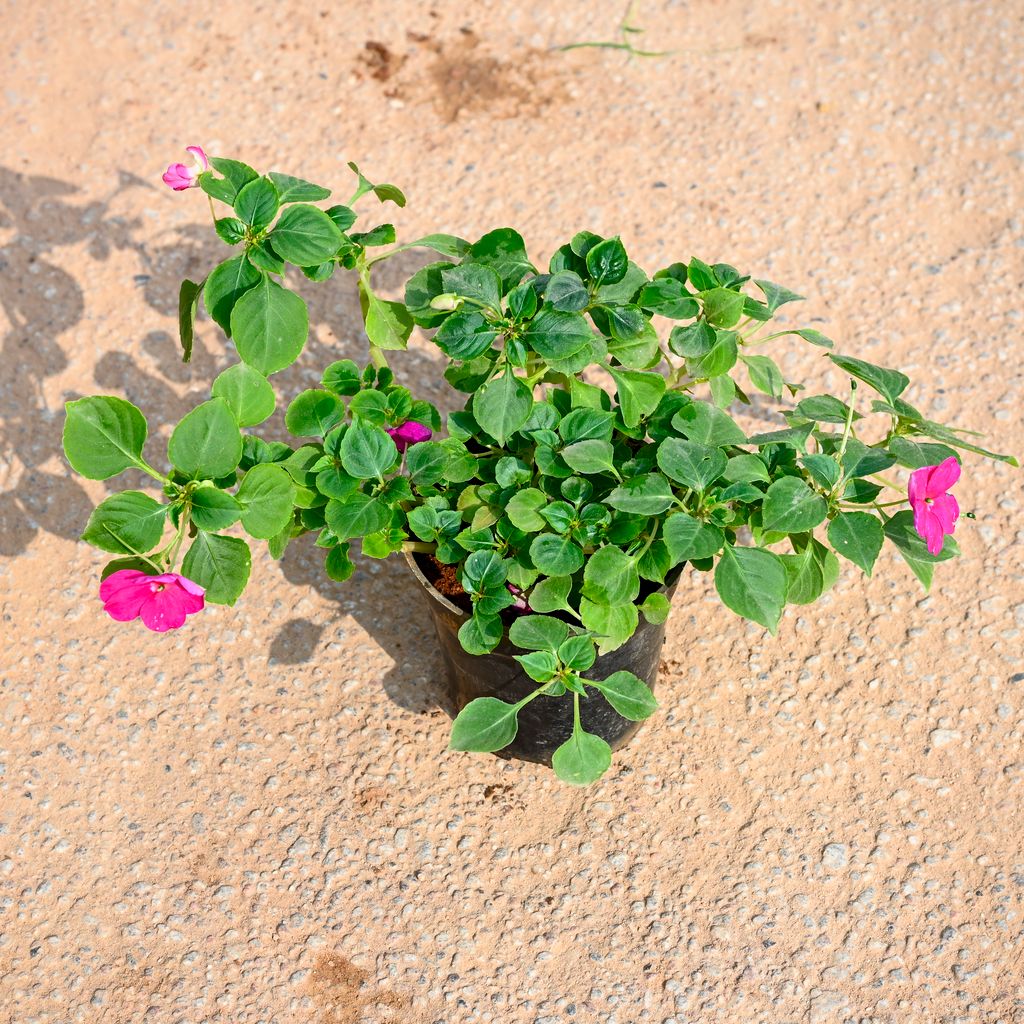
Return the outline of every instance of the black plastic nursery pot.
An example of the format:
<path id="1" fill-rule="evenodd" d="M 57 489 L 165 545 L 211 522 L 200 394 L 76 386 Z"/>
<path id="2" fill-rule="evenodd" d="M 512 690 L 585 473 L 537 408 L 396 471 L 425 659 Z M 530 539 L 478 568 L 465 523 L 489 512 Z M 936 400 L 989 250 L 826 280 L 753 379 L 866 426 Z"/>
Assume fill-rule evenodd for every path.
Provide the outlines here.
<path id="1" fill-rule="evenodd" d="M 472 656 L 461 647 L 457 632 L 470 615 L 439 592 L 426 577 L 417 556 L 406 554 L 408 565 L 425 592 L 446 669 L 447 710 L 453 717 L 474 699 L 489 696 L 514 704 L 535 691 L 538 684 L 526 674 L 512 655 L 525 653 L 510 643 L 506 635 L 492 654 Z M 515 740 L 497 754 L 550 766 L 553 753 L 570 737 L 573 727 L 573 700 L 542 695 L 524 706 L 518 716 L 518 730 Z M 620 669 L 631 671 L 654 690 L 666 634 L 666 623 L 651 625 L 641 614 L 638 630 L 621 648 L 598 657 L 586 676 L 601 681 Z M 598 690 L 587 686 L 587 698 L 580 701 L 580 716 L 583 729 L 604 739 L 613 750 L 625 746 L 641 725 L 619 715 Z M 659 590 L 670 599 L 678 584 L 678 575 Z"/>

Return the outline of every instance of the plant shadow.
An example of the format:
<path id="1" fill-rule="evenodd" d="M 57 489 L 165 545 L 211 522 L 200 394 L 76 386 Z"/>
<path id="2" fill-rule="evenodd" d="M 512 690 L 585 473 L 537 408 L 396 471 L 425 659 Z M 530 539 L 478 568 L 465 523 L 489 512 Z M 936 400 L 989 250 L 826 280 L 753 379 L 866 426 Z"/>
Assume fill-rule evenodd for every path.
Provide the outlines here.
<path id="1" fill-rule="evenodd" d="M 41 533 L 77 541 L 95 504 L 64 461 L 61 440 L 65 401 L 81 395 L 66 390 L 55 400 L 49 380 L 68 370 L 85 314 L 85 292 L 74 276 L 58 266 L 54 254 L 63 247 L 83 244 L 89 260 L 104 261 L 120 250 L 136 254 L 139 268 L 130 280 L 163 323 L 177 318 L 177 290 L 183 277 L 201 281 L 227 254 L 207 224 L 185 224 L 153 245 L 140 220 L 119 215 L 125 193 L 154 186 L 128 174 L 117 175 L 106 198 L 90 201 L 75 184 L 48 177 L 25 175 L 0 166 L 0 305 L 9 324 L 0 344 L 0 558 L 21 556 Z M 404 708 L 422 713 L 437 707 L 439 659 L 417 586 L 398 557 L 382 562 L 360 558 L 357 574 L 343 585 L 323 573 L 323 552 L 307 536 L 292 543 L 281 564 L 285 577 L 297 586 L 312 587 L 337 605 L 333 622 L 288 621 L 269 643 L 272 663 L 296 665 L 326 656 L 354 618 L 393 661 L 381 684 L 390 698 Z M 174 328 L 149 330 L 140 340 L 141 359 L 129 351 L 107 350 L 92 367 L 94 391 L 121 394 L 143 410 L 150 425 L 149 452 L 154 465 L 163 465 L 161 448 L 173 424 L 207 396 L 214 376 L 237 360 L 231 342 L 201 313 L 191 362 L 183 363 Z M 362 366 L 368 359 L 358 299 L 351 276 L 315 285 L 300 277 L 292 283 L 308 302 L 311 330 L 302 360 L 274 377 L 279 409 L 259 430 L 267 439 L 288 439 L 283 410 L 298 391 L 318 385 L 321 369 L 336 359 L 351 358 Z M 452 400 L 428 348 L 412 349 L 390 358 L 399 379 L 417 382 L 413 390 L 445 410 Z M 397 294 L 410 275 L 437 255 L 414 251 L 400 254 L 379 267 L 374 284 L 385 293 Z M 149 478 L 130 472 L 106 483 L 108 490 L 151 486 Z"/>

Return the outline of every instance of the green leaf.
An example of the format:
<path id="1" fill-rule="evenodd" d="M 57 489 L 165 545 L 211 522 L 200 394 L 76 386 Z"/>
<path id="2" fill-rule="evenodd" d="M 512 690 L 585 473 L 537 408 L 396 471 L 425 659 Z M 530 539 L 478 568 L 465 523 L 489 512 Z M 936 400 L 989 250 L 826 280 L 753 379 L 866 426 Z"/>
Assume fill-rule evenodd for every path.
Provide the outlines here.
<path id="1" fill-rule="evenodd" d="M 959 546 L 951 535 L 945 536 L 943 547 L 939 554 L 933 555 L 928 551 L 926 541 L 917 532 L 914 526 L 914 516 L 912 510 L 901 510 L 884 523 L 883 530 L 885 535 L 900 551 L 908 560 L 912 559 L 922 563 L 932 563 L 945 561 L 959 554 Z"/>
<path id="2" fill-rule="evenodd" d="M 323 437 L 344 419 L 346 409 L 340 399 L 329 391 L 317 389 L 310 389 L 300 393 L 290 404 L 286 412 L 285 425 L 291 434 L 301 437 L 310 436 Z"/>
<path id="3" fill-rule="evenodd" d="M 347 541 L 331 547 L 326 554 L 324 567 L 325 572 L 329 578 L 337 582 L 346 582 L 354 573 L 356 568 L 350 557 L 350 545 Z"/>
<path id="4" fill-rule="evenodd" d="M 552 275 L 544 289 L 544 299 L 555 310 L 567 312 L 579 312 L 583 310 L 589 305 L 590 297 L 582 280 L 575 272 L 568 270 L 563 270 Z"/>
<path id="5" fill-rule="evenodd" d="M 673 416 L 671 423 L 673 428 L 683 434 L 691 441 L 714 447 L 748 443 L 746 435 L 728 414 L 705 402 L 694 401 L 684 407 Z"/>
<path id="6" fill-rule="evenodd" d="M 663 538 L 670 555 L 673 566 L 683 561 L 693 561 L 711 557 L 722 549 L 724 542 L 724 533 L 720 528 L 710 523 L 703 522 L 684 512 L 679 512 L 667 517 L 663 529 Z"/>
<path id="7" fill-rule="evenodd" d="M 242 457 L 242 437 L 228 404 L 221 398 L 214 398 L 192 409 L 177 425 L 171 435 L 168 445 L 168 459 L 180 473 L 192 479 L 217 479 L 228 476 L 238 465 Z"/>
<path id="8" fill-rule="evenodd" d="M 268 176 L 277 188 L 280 204 L 299 202 L 313 202 L 325 199 L 331 195 L 330 190 L 320 186 L 290 175 L 271 171 Z"/>
<path id="9" fill-rule="evenodd" d="M 855 563 L 869 576 L 883 544 L 884 536 L 882 526 L 877 517 L 865 512 L 843 512 L 830 522 L 827 531 L 829 542 L 837 552 Z"/>
<path id="10" fill-rule="evenodd" d="M 778 556 L 764 549 L 726 546 L 716 566 L 714 578 L 716 589 L 724 604 L 733 611 L 764 626 L 774 635 L 786 601 L 788 582 L 785 566 Z"/>
<path id="11" fill-rule="evenodd" d="M 480 312 L 467 310 L 453 313 L 442 324 L 432 340 L 449 358 L 467 361 L 482 355 L 490 349 L 498 335 L 498 329 L 487 321 Z"/>
<path id="12" fill-rule="evenodd" d="M 469 618 L 459 629 L 458 634 L 461 645 L 466 652 L 473 655 L 482 655 L 490 653 L 500 643 L 503 633 L 503 623 L 498 615 L 484 615 L 478 613 Z"/>
<path id="13" fill-rule="evenodd" d="M 240 427 L 254 426 L 263 422 L 273 414 L 276 404 L 273 388 L 262 374 L 244 363 L 238 363 L 223 371 L 215 380 L 212 386 L 212 397 L 223 399 Z"/>
<path id="14" fill-rule="evenodd" d="M 519 705 L 512 705 L 491 697 L 482 697 L 471 701 L 458 715 L 453 723 L 449 745 L 450 750 L 481 752 L 494 752 L 506 747 L 515 739 L 518 727 L 517 716 Z"/>
<path id="15" fill-rule="evenodd" d="M 441 280 L 446 293 L 475 300 L 497 312 L 501 309 L 502 282 L 497 272 L 490 267 L 472 263 L 441 269 Z"/>
<path id="16" fill-rule="evenodd" d="M 293 513 L 295 487 L 288 473 L 280 466 L 272 464 L 258 464 L 246 473 L 237 492 L 237 499 L 241 507 L 241 519 L 243 527 L 253 537 L 268 540 L 282 531 L 290 523 Z"/>
<path id="17" fill-rule="evenodd" d="M 212 175 L 202 184 L 203 190 L 229 204 L 233 203 L 239 190 L 258 177 L 257 172 L 247 164 L 227 158 L 219 157 L 212 157 L 210 161 L 215 170 L 224 176 L 224 180 L 213 180 Z M 207 183 L 221 187 L 212 192 L 207 187 Z M 207 178 L 206 174 L 200 178 Z"/>
<path id="18" fill-rule="evenodd" d="M 604 500 L 606 504 L 617 510 L 633 514 L 650 516 L 662 514 L 675 503 L 675 497 L 667 480 L 659 474 L 651 473 L 632 478 L 612 490 Z"/>
<path id="19" fill-rule="evenodd" d="M 83 540 L 102 550 L 117 554 L 143 554 L 153 549 L 161 539 L 169 506 L 161 504 L 148 495 L 138 491 L 125 491 L 108 497 L 92 511 L 82 536 Z"/>
<path id="20" fill-rule="evenodd" d="M 242 254 L 219 264 L 208 277 L 203 288 L 204 305 L 208 313 L 230 338 L 231 335 L 231 314 L 239 299 L 263 280 L 263 275 Z"/>
<path id="21" fill-rule="evenodd" d="M 308 332 L 308 315 L 306 305 L 300 296 L 267 278 L 263 278 L 261 283 L 241 296 L 231 313 L 231 332 L 240 358 L 265 376 L 280 371 L 294 362 L 304 347 Z"/>
<path id="22" fill-rule="evenodd" d="M 428 487 L 443 479 L 449 460 L 449 453 L 439 442 L 425 441 L 410 446 L 406 453 L 406 466 L 413 485 L 420 488 Z"/>
<path id="23" fill-rule="evenodd" d="M 391 515 L 390 510 L 382 501 L 369 495 L 358 492 L 339 500 L 331 499 L 327 504 L 325 513 L 327 525 L 336 538 L 341 541 L 377 532 L 385 528 L 390 521 Z"/>
<path id="24" fill-rule="evenodd" d="M 611 765 L 611 748 L 604 739 L 584 731 L 577 725 L 571 737 L 567 741 L 557 748 L 552 756 L 552 767 L 560 780 L 573 785 L 583 786 L 592 783 L 602 776 Z"/>
<path id="25" fill-rule="evenodd" d="M 700 298 L 703 305 L 705 320 L 714 327 L 725 328 L 730 328 L 736 325 L 742 317 L 744 298 L 742 293 L 725 288 L 717 287 L 700 292 Z"/>
<path id="26" fill-rule="evenodd" d="M 628 258 L 624 247 L 617 236 L 599 242 L 586 252 L 586 264 L 588 272 L 598 287 L 618 283 L 625 277 L 628 265 Z"/>
<path id="27" fill-rule="evenodd" d="M 465 590 L 472 596 L 485 596 L 503 590 L 507 575 L 505 564 L 499 555 L 494 550 L 475 550 L 467 557 L 461 571 L 460 579 Z"/>
<path id="28" fill-rule="evenodd" d="M 191 520 L 200 530 L 215 531 L 226 529 L 239 520 L 241 511 L 239 504 L 233 496 L 214 486 L 205 486 L 197 489 L 191 496 Z"/>
<path id="29" fill-rule="evenodd" d="M 812 491 L 804 481 L 796 477 L 781 477 L 770 486 L 765 497 L 762 510 L 762 527 L 767 532 L 799 533 L 811 530 L 825 519 L 828 507 L 824 498 Z"/>
<path id="30" fill-rule="evenodd" d="M 885 368 L 851 357 L 830 353 L 829 359 L 852 376 L 867 383 L 890 402 L 894 403 L 909 384 L 909 378 L 899 371 Z"/>
<path id="31" fill-rule="evenodd" d="M 915 424 L 915 430 L 939 441 L 943 441 L 956 448 L 972 452 L 1016 467 L 1020 465 L 1015 457 L 1009 455 L 996 453 L 964 440 L 957 431 L 943 425 L 923 419 L 920 424 Z"/>
<path id="32" fill-rule="evenodd" d="M 914 441 L 902 436 L 896 436 L 890 441 L 888 447 L 891 453 L 901 465 L 911 469 L 916 469 L 939 464 L 949 457 L 958 457 L 953 449 L 945 445 Z"/>
<path id="33" fill-rule="evenodd" d="M 832 456 L 817 453 L 802 456 L 801 461 L 818 484 L 830 491 L 837 485 L 841 477 L 841 468 Z"/>
<path id="34" fill-rule="evenodd" d="M 690 319 L 696 317 L 699 311 L 698 301 L 688 293 L 683 282 L 670 277 L 656 279 L 645 286 L 640 293 L 638 304 L 653 313 L 672 319 Z"/>
<path id="35" fill-rule="evenodd" d="M 584 573 L 583 596 L 594 603 L 612 605 L 629 603 L 635 600 L 639 593 L 639 578 L 635 561 L 617 547 L 609 545 L 599 549 L 588 558 Z"/>
<path id="36" fill-rule="evenodd" d="M 587 684 L 598 689 L 617 713 L 631 721 L 642 721 L 648 718 L 657 710 L 658 704 L 647 684 L 632 672 L 621 670 L 613 673 L 604 680 L 586 680 Z"/>
<path id="37" fill-rule="evenodd" d="M 690 283 L 699 291 L 705 291 L 717 287 L 719 283 L 718 279 L 711 267 L 694 256 L 687 267 L 687 277 Z"/>
<path id="38" fill-rule="evenodd" d="M 588 346 L 593 338 L 593 332 L 586 319 L 579 313 L 561 311 L 546 304 L 531 322 L 521 336 L 522 341 L 547 361 L 556 361 L 568 359 Z"/>
<path id="39" fill-rule="evenodd" d="M 474 395 L 472 405 L 474 417 L 481 428 L 503 445 L 528 420 L 534 401 L 531 389 L 507 367 L 503 375 L 483 385 Z"/>
<path id="40" fill-rule="evenodd" d="M 504 291 L 510 289 L 520 281 L 525 273 L 536 270 L 528 259 L 524 241 L 519 233 L 510 228 L 499 228 L 485 235 L 471 246 L 469 258 L 476 263 L 491 267 L 500 275 Z"/>
<path id="41" fill-rule="evenodd" d="M 549 616 L 531 614 L 518 617 L 512 624 L 509 630 L 509 639 L 516 646 L 525 650 L 557 652 L 561 646 L 569 637 L 570 633 L 568 625 L 560 620 Z"/>
<path id="42" fill-rule="evenodd" d="M 671 604 L 666 595 L 660 592 L 655 592 L 648 595 L 639 607 L 645 618 L 650 623 L 656 625 L 666 622 L 671 610 Z"/>
<path id="43" fill-rule="evenodd" d="M 258 231 L 269 225 L 278 211 L 279 205 L 277 190 L 273 182 L 264 176 L 251 181 L 240 189 L 234 201 L 235 212 L 243 222 Z"/>
<path id="44" fill-rule="evenodd" d="M 329 391 L 340 396 L 352 396 L 358 393 L 361 387 L 361 374 L 353 360 L 343 359 L 330 364 L 324 371 L 321 381 L 322 387 Z"/>
<path id="45" fill-rule="evenodd" d="M 776 398 L 782 398 L 784 386 L 784 379 L 781 371 L 777 365 L 770 357 L 758 355 L 743 356 L 742 360 L 746 366 L 752 383 L 757 389 Z"/>
<path id="46" fill-rule="evenodd" d="M 181 283 L 179 290 L 178 315 L 179 325 L 179 337 L 182 348 L 182 361 L 186 363 L 190 362 L 192 354 L 194 337 L 194 326 L 199 298 L 203 291 L 204 284 L 194 282 L 185 278 Z"/>
<path id="47" fill-rule="evenodd" d="M 422 247 L 429 248 L 445 256 L 455 259 L 461 259 L 468 254 L 471 248 L 471 243 L 457 236 L 436 233 L 424 236 L 408 244 L 408 248 Z"/>
<path id="48" fill-rule="evenodd" d="M 551 651 L 535 651 L 522 655 L 514 655 L 515 660 L 521 665 L 525 673 L 532 679 L 538 682 L 548 682 L 553 678 L 559 667 L 559 660 Z"/>
<path id="49" fill-rule="evenodd" d="M 673 480 L 697 491 L 704 491 L 726 471 L 729 460 L 722 450 L 679 438 L 669 437 L 662 442 L 657 451 L 657 462 L 660 469 Z"/>
<path id="50" fill-rule="evenodd" d="M 539 535 L 532 541 L 529 551 L 534 567 L 546 576 L 568 576 L 580 569 L 585 561 L 581 548 L 567 537 L 552 533 L 544 533 Z"/>
<path id="51" fill-rule="evenodd" d="M 234 605 L 244 588 L 250 575 L 251 557 L 248 545 L 243 539 L 200 531 L 194 540 L 182 563 L 182 574 L 205 588 L 205 599 L 212 604 Z"/>
<path id="52" fill-rule="evenodd" d="M 764 294 L 768 308 L 773 314 L 781 305 L 795 301 L 803 301 L 804 297 L 784 287 L 765 280 L 754 279 L 754 282 Z"/>
<path id="53" fill-rule="evenodd" d="M 817 422 L 826 422 L 840 424 L 845 424 L 851 408 L 845 403 L 831 395 L 808 396 L 797 403 L 795 411 L 800 415 Z M 856 411 L 853 415 L 853 421 L 863 418 Z"/>
<path id="54" fill-rule="evenodd" d="M 381 299 L 360 282 L 359 287 L 360 302 L 367 336 L 372 345 L 383 350 L 404 350 L 414 325 L 412 318 L 402 302 Z"/>
<path id="55" fill-rule="evenodd" d="M 566 464 L 578 473 L 591 474 L 613 472 L 614 468 L 614 452 L 612 444 L 607 440 L 587 439 L 566 446 L 560 453 Z"/>
<path id="56" fill-rule="evenodd" d="M 807 423 L 797 427 L 778 430 L 754 435 L 748 439 L 746 443 L 762 446 L 774 444 L 787 444 L 803 450 L 810 435 L 813 431 L 814 423 Z"/>
<path id="57" fill-rule="evenodd" d="M 839 574 L 839 563 L 835 555 L 814 538 L 797 554 L 779 556 L 787 572 L 787 603 L 797 605 L 805 605 L 813 603 L 819 599 L 822 594 L 834 584 Z"/>
<path id="58" fill-rule="evenodd" d="M 515 527 L 526 532 L 536 532 L 544 529 L 546 522 L 539 512 L 548 502 L 547 495 L 535 488 L 525 488 L 512 495 L 505 507 L 505 514 Z"/>
<path id="59" fill-rule="evenodd" d="M 342 205 L 336 205 L 329 208 L 325 211 L 339 229 L 343 232 L 347 231 L 355 222 L 357 218 L 356 212 L 348 206 Z"/>
<path id="60" fill-rule="evenodd" d="M 63 446 L 66 458 L 74 470 L 88 479 L 105 480 L 129 468 L 141 465 L 143 448 L 147 435 L 147 425 L 143 414 L 132 404 L 120 398 L 109 396 L 91 396 L 67 403 L 63 437 Z"/>
<path id="61" fill-rule="evenodd" d="M 799 329 L 791 332 L 812 344 L 829 349 L 833 348 L 833 341 L 817 330 L 811 329 Z"/>
<path id="62" fill-rule="evenodd" d="M 727 465 L 723 474 L 724 479 L 732 483 L 744 482 L 748 483 L 757 481 L 770 482 L 770 478 L 767 467 L 763 459 L 756 455 L 744 453 L 729 458 Z"/>
<path id="63" fill-rule="evenodd" d="M 532 589 L 529 596 L 529 606 L 535 612 L 542 613 L 566 610 L 569 606 L 567 602 L 573 579 L 569 576 L 556 576 L 540 580 Z"/>
<path id="64" fill-rule="evenodd" d="M 269 236 L 274 249 L 282 259 L 299 266 L 311 266 L 330 259 L 337 253 L 344 240 L 343 234 L 328 214 L 319 208 L 304 204 L 299 204 L 290 207 L 282 214 Z"/>
<path id="65" fill-rule="evenodd" d="M 580 604 L 580 612 L 584 627 L 592 632 L 598 640 L 599 651 L 603 655 L 622 646 L 636 631 L 639 621 L 639 615 L 636 606 L 632 603 L 614 606 L 593 602 L 581 597 Z"/>
<path id="66" fill-rule="evenodd" d="M 340 448 L 340 455 L 343 467 L 349 474 L 360 479 L 380 479 L 398 462 L 398 452 L 394 441 L 384 430 L 365 421 L 357 418 L 350 426 L 343 437 Z"/>
<path id="67" fill-rule="evenodd" d="M 654 412 L 666 390 L 665 378 L 658 373 L 630 370 L 620 370 L 613 368 L 609 371 L 615 383 L 624 423 L 628 427 L 636 427 L 643 418 L 649 416 Z"/>

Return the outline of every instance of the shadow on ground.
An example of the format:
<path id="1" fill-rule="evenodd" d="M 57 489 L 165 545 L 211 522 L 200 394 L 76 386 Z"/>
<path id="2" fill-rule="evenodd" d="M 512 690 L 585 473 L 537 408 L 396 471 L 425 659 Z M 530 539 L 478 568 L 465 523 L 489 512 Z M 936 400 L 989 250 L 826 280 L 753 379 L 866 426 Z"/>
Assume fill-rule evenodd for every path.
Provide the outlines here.
<path id="1" fill-rule="evenodd" d="M 73 276 L 47 259 L 58 248 L 86 243 L 89 260 L 105 261 L 116 251 L 136 252 L 139 266 L 124 288 L 141 288 L 145 302 L 164 321 L 177 315 L 177 289 L 184 276 L 199 281 L 227 254 L 207 224 L 190 224 L 175 230 L 166 243 L 148 244 L 138 222 L 111 213 L 112 201 L 126 190 L 152 186 L 122 173 L 110 195 L 102 201 L 76 202 L 78 186 L 51 178 L 26 176 L 0 167 L 0 227 L 10 238 L 0 249 L 0 303 L 10 324 L 0 346 L 0 556 L 18 557 L 41 532 L 76 541 L 94 504 L 62 458 L 63 402 L 80 396 L 66 392 L 59 401 L 47 400 L 45 382 L 69 368 L 69 352 L 84 341 L 78 332 L 85 312 L 84 289 Z M 356 575 L 342 586 L 323 573 L 323 554 L 309 536 L 293 541 L 281 564 L 285 576 L 294 585 L 312 587 L 336 605 L 335 622 L 289 621 L 271 642 L 269 657 L 279 664 L 299 665 L 316 659 L 347 616 L 354 618 L 394 662 L 381 684 L 399 706 L 422 713 L 438 706 L 440 665 L 415 581 L 398 557 L 382 562 L 362 558 Z M 150 456 L 153 461 L 174 423 L 207 396 L 214 376 L 236 360 L 231 347 L 208 320 L 198 329 L 191 363 L 181 362 L 177 338 L 165 329 L 148 330 L 140 341 L 141 359 L 130 351 L 107 350 L 94 365 L 91 392 L 122 394 L 144 411 L 150 426 Z M 311 332 L 302 360 L 273 379 L 281 399 L 276 415 L 258 429 L 262 437 L 287 439 L 283 410 L 294 393 L 316 384 L 323 366 L 342 357 L 365 363 L 366 351 L 357 296 L 351 280 L 343 277 L 318 285 L 296 281 L 309 305 Z M 443 408 L 449 403 L 430 357 L 416 351 L 395 354 L 392 363 L 400 379 L 425 383 L 416 392 Z M 376 283 L 383 292 L 395 292 L 430 257 L 406 252 L 380 267 Z M 148 479 L 128 472 L 107 483 L 110 490 L 149 485 Z"/>

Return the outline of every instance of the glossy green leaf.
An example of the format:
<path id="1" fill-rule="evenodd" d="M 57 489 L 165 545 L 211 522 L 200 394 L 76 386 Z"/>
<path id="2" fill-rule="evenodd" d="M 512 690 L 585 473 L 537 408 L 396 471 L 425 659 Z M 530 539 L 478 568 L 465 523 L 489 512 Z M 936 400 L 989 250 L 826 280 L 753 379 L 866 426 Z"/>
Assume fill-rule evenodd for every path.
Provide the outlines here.
<path id="1" fill-rule="evenodd" d="M 264 278 L 259 284 L 242 295 L 231 312 L 231 332 L 240 358 L 266 377 L 292 364 L 304 348 L 308 332 L 308 315 L 306 305 L 302 298 L 268 278 Z"/>
<path id="2" fill-rule="evenodd" d="M 299 266 L 310 266 L 328 260 L 337 253 L 344 240 L 342 233 L 328 214 L 319 208 L 305 204 L 297 204 L 286 209 L 277 222 L 269 236 L 274 249 L 282 259 Z"/>
<path id="3" fill-rule="evenodd" d="M 604 500 L 606 504 L 617 510 L 638 515 L 654 516 L 663 513 L 675 503 L 675 497 L 667 480 L 659 474 L 653 473 L 632 478 L 612 490 Z"/>
<path id="4" fill-rule="evenodd" d="M 796 477 L 783 477 L 773 482 L 766 494 L 762 510 L 762 525 L 765 532 L 799 533 L 811 530 L 825 519 L 828 507 L 824 498 L 814 492 L 803 480 Z"/>
<path id="5" fill-rule="evenodd" d="M 472 406 L 474 417 L 481 428 L 502 444 L 526 423 L 532 409 L 534 400 L 531 389 L 508 367 L 503 375 L 490 381 L 481 387 L 474 396 Z"/>
<path id="6" fill-rule="evenodd" d="M 232 312 L 239 299 L 263 280 L 261 272 L 250 263 L 243 253 L 221 263 L 210 273 L 203 287 L 203 297 L 206 310 L 214 320 L 230 338 L 232 332 L 231 321 Z"/>
<path id="7" fill-rule="evenodd" d="M 722 549 L 724 542 L 724 532 L 713 524 L 699 520 L 684 512 L 679 512 L 667 517 L 663 527 L 663 539 L 674 565 L 680 562 L 698 560 L 711 557 Z"/>
<path id="8" fill-rule="evenodd" d="M 289 432 L 298 437 L 323 437 L 342 421 L 345 415 L 345 408 L 340 398 L 327 390 L 310 389 L 300 393 L 289 405 L 285 417 L 285 425 Z"/>
<path id="9" fill-rule="evenodd" d="M 727 545 L 716 566 L 714 578 L 716 589 L 724 604 L 733 611 L 766 627 L 774 634 L 786 602 L 788 582 L 785 566 L 778 556 L 763 549 Z"/>
<path id="10" fill-rule="evenodd" d="M 276 464 L 258 464 L 248 471 L 243 478 L 237 493 L 237 499 L 241 507 L 241 519 L 243 527 L 253 537 L 268 540 L 282 531 L 292 519 L 295 485 L 286 470 Z"/>
<path id="11" fill-rule="evenodd" d="M 829 523 L 827 533 L 829 542 L 837 552 L 855 563 L 869 576 L 883 544 L 884 536 L 882 525 L 877 516 L 864 512 L 843 512 Z"/>
<path id="12" fill-rule="evenodd" d="M 203 531 L 198 534 L 184 557 L 181 572 L 189 579 L 204 587 L 206 600 L 212 604 L 233 605 L 244 589 L 250 574 L 251 556 L 248 544 L 242 539 Z"/>
<path id="13" fill-rule="evenodd" d="M 632 672 L 621 670 L 613 673 L 603 680 L 586 680 L 588 685 L 596 687 L 619 714 L 632 721 L 642 721 L 648 718 L 657 710 L 658 704 L 647 684 Z"/>
<path id="14" fill-rule="evenodd" d="M 723 474 L 729 461 L 721 449 L 678 438 L 669 437 L 662 442 L 657 451 L 657 463 L 662 472 L 675 481 L 697 491 L 704 491 Z"/>
<path id="15" fill-rule="evenodd" d="M 227 403 L 222 398 L 214 398 L 199 405 L 185 416 L 173 430 L 168 445 L 168 459 L 179 472 L 189 478 L 215 480 L 229 475 L 238 465 L 242 456 L 242 437 L 237 423 Z"/>
<path id="16" fill-rule="evenodd" d="M 569 739 L 557 748 L 552 756 L 552 767 L 559 779 L 569 784 L 581 786 L 588 785 L 602 776 L 611 765 L 611 748 L 605 740 L 598 736 L 588 733 L 577 727 Z"/>
<path id="17" fill-rule="evenodd" d="M 254 426 L 263 422 L 273 414 L 276 404 L 273 388 L 262 374 L 244 363 L 238 363 L 223 371 L 215 380 L 212 386 L 212 397 L 223 399 L 240 427 Z"/>
<path id="18" fill-rule="evenodd" d="M 63 437 L 63 446 L 66 458 L 74 470 L 88 479 L 104 480 L 141 463 L 143 449 L 147 435 L 147 425 L 144 416 L 135 406 L 121 398 L 109 396 L 91 396 L 67 403 Z"/>
<path id="19" fill-rule="evenodd" d="M 478 752 L 494 752 L 506 747 L 515 739 L 518 729 L 517 717 L 518 705 L 512 705 L 491 697 L 476 698 L 463 708 L 453 722 L 449 746 L 451 750 Z"/>
<path id="20" fill-rule="evenodd" d="M 534 566 L 543 574 L 549 576 L 570 576 L 584 565 L 584 556 L 581 548 L 567 537 L 552 533 L 542 533 L 531 542 L 529 553 Z"/>
<path id="21" fill-rule="evenodd" d="M 92 511 L 82 536 L 83 540 L 102 550 L 117 554 L 144 554 L 152 550 L 161 540 L 169 506 L 163 505 L 148 495 L 138 491 L 126 491 L 111 495 Z"/>

